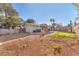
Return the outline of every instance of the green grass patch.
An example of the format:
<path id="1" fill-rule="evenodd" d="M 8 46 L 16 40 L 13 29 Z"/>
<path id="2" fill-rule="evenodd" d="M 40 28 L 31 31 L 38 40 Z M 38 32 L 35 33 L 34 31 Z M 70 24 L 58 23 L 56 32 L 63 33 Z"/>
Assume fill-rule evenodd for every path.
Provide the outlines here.
<path id="1" fill-rule="evenodd" d="M 56 32 L 51 34 L 47 37 L 50 39 L 55 38 L 74 38 L 72 39 L 77 38 L 78 38 L 77 34 L 72 33 L 60 32 Z"/>

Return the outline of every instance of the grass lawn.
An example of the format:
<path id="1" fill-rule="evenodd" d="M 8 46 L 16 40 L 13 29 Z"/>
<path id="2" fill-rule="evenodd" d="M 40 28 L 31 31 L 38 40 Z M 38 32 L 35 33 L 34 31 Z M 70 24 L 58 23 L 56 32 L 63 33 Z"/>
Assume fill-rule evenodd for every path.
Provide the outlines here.
<path id="1" fill-rule="evenodd" d="M 73 38 L 78 38 L 77 34 L 64 32 L 56 32 L 51 34 L 47 37 L 51 39 L 54 38 L 70 38 L 75 39 Z"/>

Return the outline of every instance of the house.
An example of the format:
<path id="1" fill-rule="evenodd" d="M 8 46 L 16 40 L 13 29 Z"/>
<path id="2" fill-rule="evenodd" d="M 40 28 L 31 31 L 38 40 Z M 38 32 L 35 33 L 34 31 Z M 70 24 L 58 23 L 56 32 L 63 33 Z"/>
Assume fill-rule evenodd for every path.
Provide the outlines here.
<path id="1" fill-rule="evenodd" d="M 24 27 L 27 33 L 28 32 L 32 32 L 37 29 L 41 29 L 40 25 L 39 24 L 31 23 L 26 23 L 24 26 Z"/>

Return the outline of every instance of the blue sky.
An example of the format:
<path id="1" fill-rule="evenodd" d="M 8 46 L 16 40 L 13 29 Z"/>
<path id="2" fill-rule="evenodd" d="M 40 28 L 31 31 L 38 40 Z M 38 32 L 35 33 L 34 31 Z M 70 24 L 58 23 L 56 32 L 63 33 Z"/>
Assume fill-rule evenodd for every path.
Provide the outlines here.
<path id="1" fill-rule="evenodd" d="M 29 4 L 25 3 L 27 4 L 21 3 L 15 3 L 13 4 L 12 4 L 14 8 L 18 11 L 22 19 L 23 18 L 25 20 L 29 19 L 30 18 L 34 19 L 36 22 L 36 23 L 40 23 L 38 24 L 43 23 L 50 24 L 50 18 L 54 18 L 58 24 L 59 23 L 64 24 L 64 25 L 69 23 L 70 19 L 71 20 L 74 22 L 78 12 L 77 11 L 75 7 L 71 4 L 65 3 L 61 4 L 63 3 L 58 4 L 56 3 L 35 3 L 37 4 L 33 3 L 27 3 Z"/>

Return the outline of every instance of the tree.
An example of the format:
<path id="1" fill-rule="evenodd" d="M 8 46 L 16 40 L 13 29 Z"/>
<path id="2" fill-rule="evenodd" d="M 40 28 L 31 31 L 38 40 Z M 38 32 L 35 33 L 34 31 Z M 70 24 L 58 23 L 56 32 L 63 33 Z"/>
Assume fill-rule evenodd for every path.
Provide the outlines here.
<path id="1" fill-rule="evenodd" d="M 20 18 L 12 17 L 7 17 L 7 19 L 5 21 L 4 26 L 9 29 L 11 26 L 13 29 L 17 26 L 20 26 L 22 21 L 21 20 Z"/>
<path id="2" fill-rule="evenodd" d="M 55 28 L 56 22 L 55 24 L 55 19 L 50 19 L 50 21 L 52 25 L 51 29 L 52 31 L 52 27 L 54 32 Z"/>
<path id="3" fill-rule="evenodd" d="M 35 20 L 31 19 L 27 19 L 26 23 L 35 23 Z"/>
<path id="4" fill-rule="evenodd" d="M 50 19 L 50 23 L 51 22 L 55 23 L 55 19 Z"/>
<path id="5" fill-rule="evenodd" d="M 16 9 L 13 8 L 11 3 L 4 3 L 0 4 L 0 13 L 4 12 L 5 16 L 4 15 L 4 21 L 2 16 L 0 16 L 0 23 L 3 25 L 1 26 L 5 26 L 4 27 L 9 29 L 10 27 L 15 28 L 17 26 L 21 26 L 23 21 L 19 16 L 19 14 L 16 10 Z"/>
<path id="6" fill-rule="evenodd" d="M 74 26 L 77 25 L 77 22 L 74 22 Z"/>
<path id="7" fill-rule="evenodd" d="M 73 24 L 71 20 L 70 21 L 69 25 L 68 23 L 68 27 L 70 31 L 71 33 L 72 31 L 72 26 Z"/>
<path id="8" fill-rule="evenodd" d="M 10 3 L 3 3 L 2 6 L 3 11 L 4 9 L 5 17 L 7 17 L 9 12 L 8 12 L 11 7 L 12 9 L 12 4 Z"/>
<path id="9" fill-rule="evenodd" d="M 73 27 L 75 33 L 79 36 L 79 24 L 77 24 Z M 79 12 L 79 3 L 73 3 L 73 4 L 78 12 Z M 79 20 L 79 14 L 78 17 L 77 16 L 76 20 Z M 78 21 L 76 22 L 78 23 Z"/>
<path id="10" fill-rule="evenodd" d="M 45 31 L 48 31 L 48 25 L 46 24 L 40 24 L 41 29 Z"/>
<path id="11" fill-rule="evenodd" d="M 6 4 L 3 4 L 1 9 L 5 12 L 5 21 L 3 25 L 7 28 L 11 28 L 10 27 L 14 28 L 19 25 L 21 25 L 21 20 L 19 16 L 19 13 L 16 11 L 17 10 L 12 7 L 12 4 L 8 3 L 4 3 Z"/>
<path id="12" fill-rule="evenodd" d="M 0 27 L 2 28 L 5 21 L 5 17 L 4 16 L 0 16 Z"/>
<path id="13" fill-rule="evenodd" d="M 0 14 L 2 14 L 2 9 L 0 7 Z"/>
<path id="14" fill-rule="evenodd" d="M 75 9 L 79 11 L 79 3 L 73 3 L 73 5 L 77 8 Z"/>

